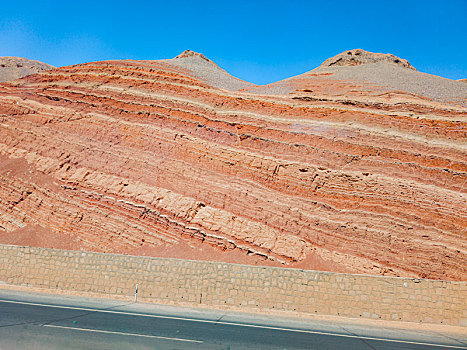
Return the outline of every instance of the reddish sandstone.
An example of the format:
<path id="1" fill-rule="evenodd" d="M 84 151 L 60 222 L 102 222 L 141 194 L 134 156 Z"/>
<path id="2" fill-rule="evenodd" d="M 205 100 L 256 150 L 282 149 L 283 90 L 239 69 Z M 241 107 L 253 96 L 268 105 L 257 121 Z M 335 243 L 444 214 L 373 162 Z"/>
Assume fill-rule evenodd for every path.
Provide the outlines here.
<path id="1" fill-rule="evenodd" d="M 132 254 L 221 261 L 335 271 L 459 280 L 466 280 L 467 175 L 466 110 L 461 104 L 447 103 L 421 95 L 360 82 L 335 79 L 332 74 L 313 72 L 265 87 L 254 86 L 233 77 L 202 55 L 186 52 L 172 61 L 117 61 L 97 62 L 55 69 L 0 86 L 0 243 L 18 244 Z M 399 68 L 421 74 L 407 67 Z"/>

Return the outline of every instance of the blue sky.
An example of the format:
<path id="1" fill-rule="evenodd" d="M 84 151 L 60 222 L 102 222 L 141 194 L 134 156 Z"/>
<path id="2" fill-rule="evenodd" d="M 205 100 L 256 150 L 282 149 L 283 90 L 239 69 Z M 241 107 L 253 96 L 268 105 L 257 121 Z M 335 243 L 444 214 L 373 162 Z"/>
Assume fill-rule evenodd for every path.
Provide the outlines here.
<path id="1" fill-rule="evenodd" d="M 86 1 L 34 1 L 22 0 L 18 6 L 13 0 L 0 3 L 0 56 L 20 56 L 38 60 L 57 66 L 109 59 L 151 59 L 172 58 L 186 49 L 201 52 L 235 76 L 256 83 L 269 83 L 311 70 L 328 58 L 348 49 L 359 48 L 375 52 L 392 53 L 408 60 L 421 71 L 454 79 L 467 78 L 467 0 L 421 1 L 377 1 L 322 1 L 253 1 L 139 1 Z"/>

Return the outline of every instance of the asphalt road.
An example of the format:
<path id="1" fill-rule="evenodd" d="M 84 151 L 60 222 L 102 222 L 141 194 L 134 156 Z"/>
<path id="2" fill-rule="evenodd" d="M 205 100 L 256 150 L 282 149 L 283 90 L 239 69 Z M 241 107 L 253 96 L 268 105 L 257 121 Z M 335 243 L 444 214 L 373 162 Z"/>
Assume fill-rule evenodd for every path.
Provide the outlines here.
<path id="1" fill-rule="evenodd" d="M 436 332 L 405 330 L 301 319 L 285 318 L 208 310 L 194 309 L 97 299 L 69 297 L 46 294 L 36 294 L 4 290 L 0 290 L 0 349 L 156 349 L 289 349 L 467 349 L 467 336 Z"/>

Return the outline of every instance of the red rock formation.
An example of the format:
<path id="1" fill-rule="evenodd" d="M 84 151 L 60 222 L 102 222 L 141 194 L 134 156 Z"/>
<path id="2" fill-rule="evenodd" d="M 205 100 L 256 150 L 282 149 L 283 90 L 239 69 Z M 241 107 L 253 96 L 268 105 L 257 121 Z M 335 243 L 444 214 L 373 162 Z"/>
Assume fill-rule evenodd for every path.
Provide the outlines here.
<path id="1" fill-rule="evenodd" d="M 309 87 L 323 76 L 313 76 L 292 85 L 292 94 L 257 94 L 251 84 L 237 80 L 205 58 L 191 54 L 173 60 L 155 61 L 111 61 L 90 63 L 50 70 L 12 83 L 0 83 L 0 243 L 29 244 L 51 247 L 60 236 L 60 247 L 86 250 L 213 260 L 337 271 L 461 280 L 466 280 L 467 173 L 466 109 L 458 105 L 446 104 L 401 91 L 391 92 L 386 88 L 369 88 L 357 93 L 360 82 L 349 88 L 345 80 L 322 84 L 319 96 Z M 329 84 L 338 84 L 350 93 L 339 95 Z M 211 66 L 204 71 L 199 68 L 205 62 Z"/>

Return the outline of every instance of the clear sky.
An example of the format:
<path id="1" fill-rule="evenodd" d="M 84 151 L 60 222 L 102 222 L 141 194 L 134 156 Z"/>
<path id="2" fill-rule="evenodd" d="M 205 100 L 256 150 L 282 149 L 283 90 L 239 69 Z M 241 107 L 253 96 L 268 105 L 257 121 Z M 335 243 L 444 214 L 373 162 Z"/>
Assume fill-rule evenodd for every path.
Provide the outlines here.
<path id="1" fill-rule="evenodd" d="M 172 58 L 186 49 L 201 52 L 235 76 L 259 84 L 276 81 L 313 69 L 326 59 L 348 49 L 361 48 L 368 51 L 388 53 L 407 59 L 419 70 L 453 79 L 467 78 L 467 0 L 410 1 L 386 0 L 357 1 L 324 0 L 316 1 L 241 0 L 193 1 L 163 1 L 119 0 L 71 1 L 23 0 L 17 3 L 13 1 L 2 1 L 0 5 L 0 56 L 21 56 L 58 66 L 108 59 L 151 59 Z"/>

